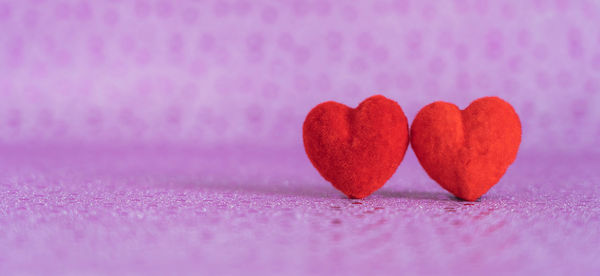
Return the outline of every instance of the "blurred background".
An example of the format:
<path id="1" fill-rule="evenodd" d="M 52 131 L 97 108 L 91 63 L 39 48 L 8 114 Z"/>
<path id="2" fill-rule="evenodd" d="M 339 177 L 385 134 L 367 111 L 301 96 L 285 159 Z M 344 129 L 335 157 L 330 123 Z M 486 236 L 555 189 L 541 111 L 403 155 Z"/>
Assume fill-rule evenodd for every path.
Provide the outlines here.
<path id="1" fill-rule="evenodd" d="M 476 98 L 495 94 L 513 104 L 521 118 L 524 129 L 522 150 L 578 153 L 600 150 L 600 3 L 596 1 L 538 0 L 528 1 L 412 1 L 408 0 L 348 1 L 317 0 L 269 1 L 232 0 L 220 1 L 31 0 L 15 1 L 2 0 L 0 6 L 0 143 L 7 145 L 59 144 L 70 145 L 185 145 L 204 148 L 235 145 L 301 148 L 301 125 L 310 108 L 323 101 L 335 100 L 353 107 L 372 94 L 382 94 L 400 103 L 411 122 L 420 107 L 437 100 L 451 101 L 463 109 Z"/>

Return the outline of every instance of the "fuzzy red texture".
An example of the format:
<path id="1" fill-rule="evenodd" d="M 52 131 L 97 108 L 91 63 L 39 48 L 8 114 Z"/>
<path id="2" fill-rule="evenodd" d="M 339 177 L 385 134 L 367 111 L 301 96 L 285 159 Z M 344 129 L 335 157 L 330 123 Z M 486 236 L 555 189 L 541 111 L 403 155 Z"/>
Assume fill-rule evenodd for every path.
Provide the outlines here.
<path id="1" fill-rule="evenodd" d="M 411 145 L 420 163 L 430 177 L 455 196 L 464 200 L 473 201 L 478 199 L 500 180 L 509 166 L 515 160 L 521 140 L 521 124 L 518 116 L 510 104 L 497 97 L 485 97 L 474 101 L 466 109 L 461 110 L 454 104 L 443 102 L 435 102 L 426 106 L 419 111 L 411 126 Z"/>
<path id="2" fill-rule="evenodd" d="M 305 150 L 310 160 L 319 173 L 336 188 L 351 198 L 364 198 L 383 186 L 388 179 L 392 176 L 401 162 L 408 146 L 408 123 L 403 111 L 397 103 L 380 95 L 376 95 L 364 100 L 355 110 L 337 102 L 330 101 L 319 104 L 308 113 L 303 125 L 303 137 Z"/>

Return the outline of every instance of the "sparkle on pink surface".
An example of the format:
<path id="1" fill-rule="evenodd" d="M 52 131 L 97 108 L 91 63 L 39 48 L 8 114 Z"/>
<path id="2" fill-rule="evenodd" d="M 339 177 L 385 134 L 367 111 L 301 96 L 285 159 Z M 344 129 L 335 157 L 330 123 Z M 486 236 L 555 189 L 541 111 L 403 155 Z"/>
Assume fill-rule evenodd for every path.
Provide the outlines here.
<path id="1" fill-rule="evenodd" d="M 600 270 L 600 221 L 599 156 L 538 155 L 533 153 L 522 153 L 499 184 L 477 202 L 465 202 L 455 199 L 427 177 L 410 151 L 394 177 L 383 188 L 364 200 L 348 200 L 317 174 L 301 149 L 281 151 L 236 147 L 205 150 L 164 147 L 160 148 L 36 149 L 5 149 L 0 157 L 0 274 L 158 274 L 184 273 L 189 274 L 369 274 L 471 273 L 478 274 L 511 273 L 591 275 Z"/>

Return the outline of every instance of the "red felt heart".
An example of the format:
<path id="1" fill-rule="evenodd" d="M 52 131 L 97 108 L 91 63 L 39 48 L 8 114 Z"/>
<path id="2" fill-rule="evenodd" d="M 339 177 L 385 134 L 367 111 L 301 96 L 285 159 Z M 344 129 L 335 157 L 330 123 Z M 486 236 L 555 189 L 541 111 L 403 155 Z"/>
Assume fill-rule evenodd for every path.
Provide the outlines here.
<path id="1" fill-rule="evenodd" d="M 411 126 L 411 142 L 413 150 L 422 166 L 432 179 L 457 197 L 465 200 L 474 201 L 480 197 L 499 181 L 509 166 L 515 160 L 521 139 L 521 126 L 519 118 L 512 106 L 498 97 L 485 97 L 472 102 L 465 110 L 459 110 L 455 104 L 440 102 L 435 102 L 426 106 L 419 111 Z"/>
<path id="2" fill-rule="evenodd" d="M 308 113 L 303 126 L 303 139 L 306 152 L 310 160 L 319 173 L 336 188 L 351 198 L 364 198 L 383 186 L 396 170 L 403 158 L 408 145 L 408 126 L 406 117 L 401 108 L 397 103 L 379 95 L 364 100 L 355 110 L 339 103 L 331 101 L 319 104 Z"/>

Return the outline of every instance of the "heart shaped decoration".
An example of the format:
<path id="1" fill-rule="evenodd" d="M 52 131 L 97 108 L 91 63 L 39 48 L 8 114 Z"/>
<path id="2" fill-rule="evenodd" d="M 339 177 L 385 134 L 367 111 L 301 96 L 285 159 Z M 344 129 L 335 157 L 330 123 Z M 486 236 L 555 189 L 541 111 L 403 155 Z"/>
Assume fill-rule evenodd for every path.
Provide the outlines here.
<path id="1" fill-rule="evenodd" d="M 454 104 L 443 102 L 435 102 L 426 106 L 419 111 L 411 126 L 411 141 L 412 147 L 420 163 L 430 177 L 444 188 L 457 197 L 469 201 L 477 200 L 499 181 L 516 157 L 521 140 L 521 124 L 518 116 L 510 104 L 497 97 L 485 97 L 472 102 L 466 109 L 461 110 Z"/>
<path id="2" fill-rule="evenodd" d="M 393 175 L 403 158 L 408 145 L 408 123 L 403 111 L 397 103 L 379 95 L 364 100 L 355 110 L 339 103 L 330 101 L 319 104 L 308 113 L 303 125 L 303 139 L 306 152 L 310 160 L 319 173 L 336 188 L 351 198 L 364 198 L 383 186 L 388 179 Z"/>

